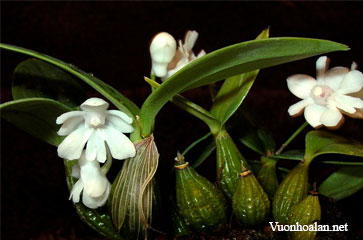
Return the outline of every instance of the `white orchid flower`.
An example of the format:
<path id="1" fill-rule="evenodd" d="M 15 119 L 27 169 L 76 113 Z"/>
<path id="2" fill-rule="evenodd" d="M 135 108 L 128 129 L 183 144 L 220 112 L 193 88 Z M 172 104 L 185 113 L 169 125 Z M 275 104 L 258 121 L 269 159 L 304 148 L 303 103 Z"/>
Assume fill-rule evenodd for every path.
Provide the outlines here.
<path id="1" fill-rule="evenodd" d="M 335 67 L 327 71 L 329 62 L 329 59 L 325 56 L 318 58 L 316 63 L 317 75 L 317 79 L 307 75 L 299 74 L 291 76 L 287 79 L 287 84 L 289 89 L 294 95 L 303 100 L 289 107 L 288 111 L 290 115 L 297 115 L 305 108 L 304 113 L 305 119 L 312 127 L 316 128 L 324 125 L 328 127 L 336 127 L 343 119 L 342 113 L 353 114 L 358 110 L 363 108 L 363 101 L 359 98 L 350 96 L 347 94 L 352 94 L 360 91 L 363 86 L 363 75 L 360 71 L 356 70 L 357 66 L 354 62 L 350 70 L 344 67 Z"/>
<path id="2" fill-rule="evenodd" d="M 65 113 L 58 117 L 56 121 L 57 124 L 63 124 L 58 132 L 58 135 L 63 136 L 67 136 L 58 147 L 58 156 L 68 160 L 79 159 L 86 144 L 86 160 L 91 161 L 96 160 L 102 163 L 106 162 L 106 148 L 105 143 L 109 147 L 112 157 L 120 160 L 135 156 L 135 146 L 124 133 L 130 133 L 134 130 L 131 124 L 133 120 L 123 112 L 116 110 L 107 110 L 109 105 L 107 102 L 99 98 L 90 98 L 83 103 L 80 107 L 83 111 L 73 111 Z"/>
<path id="3" fill-rule="evenodd" d="M 79 179 L 74 185 L 71 191 L 69 199 L 72 199 L 74 203 L 78 203 L 80 200 L 80 196 L 82 192 L 82 200 L 83 204 L 89 208 L 94 209 L 102 206 L 106 203 L 111 187 L 111 183 L 107 179 L 104 173 L 101 171 L 99 162 L 95 161 L 87 161 L 86 156 L 85 150 L 78 161 L 78 164 L 72 168 L 72 176 Z"/>
<path id="4" fill-rule="evenodd" d="M 158 77 L 165 77 L 167 74 L 167 69 L 168 65 L 175 55 L 176 51 L 176 42 L 172 35 L 166 32 L 161 32 L 154 36 L 150 45 L 150 51 L 152 62 L 152 73 L 156 75 Z"/>
<path id="5" fill-rule="evenodd" d="M 185 66 L 196 59 L 201 57 L 205 55 L 207 53 L 203 50 L 200 51 L 197 56 L 196 56 L 192 50 L 197 40 L 199 34 L 195 31 L 187 31 L 184 41 L 184 45 L 181 40 L 178 41 L 179 45 L 175 55 L 174 57 L 168 65 L 168 71 L 166 76 L 161 78 L 164 81 Z"/>

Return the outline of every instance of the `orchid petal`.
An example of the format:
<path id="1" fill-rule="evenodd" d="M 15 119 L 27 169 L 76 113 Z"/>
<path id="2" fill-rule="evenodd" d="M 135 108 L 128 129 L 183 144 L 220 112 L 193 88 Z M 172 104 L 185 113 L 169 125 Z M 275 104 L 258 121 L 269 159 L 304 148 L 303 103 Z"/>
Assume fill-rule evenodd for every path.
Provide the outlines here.
<path id="1" fill-rule="evenodd" d="M 340 85 L 339 93 L 344 94 L 348 94 L 357 92 L 361 90 L 363 86 L 363 75 L 360 71 L 356 70 L 353 70 L 348 73 L 343 80 Z"/>
<path id="2" fill-rule="evenodd" d="M 97 202 L 97 198 L 92 197 L 88 196 L 86 192 L 83 192 L 82 197 L 82 203 L 87 207 L 91 209 L 95 209 L 99 207 Z"/>
<path id="3" fill-rule="evenodd" d="M 109 194 L 111 190 L 111 184 L 108 180 L 107 183 L 107 184 L 105 192 L 99 197 L 96 198 L 98 207 L 99 207 L 103 206 L 106 202 L 108 198 Z"/>
<path id="4" fill-rule="evenodd" d="M 291 76 L 287 78 L 287 84 L 289 89 L 293 94 L 301 99 L 304 99 L 309 97 L 312 89 L 317 83 L 315 79 L 310 76 L 301 74 L 297 74 Z"/>
<path id="5" fill-rule="evenodd" d="M 84 189 L 89 196 L 92 197 L 98 197 L 102 195 L 105 191 L 107 186 L 107 178 L 102 174 L 99 163 L 96 161 L 87 161 L 86 165 L 81 166 L 81 178 L 84 185 Z"/>
<path id="6" fill-rule="evenodd" d="M 107 154 L 106 149 L 105 142 L 102 137 L 100 137 L 98 133 L 99 131 L 97 128 L 96 132 L 97 136 L 96 141 L 97 141 L 96 145 L 97 151 L 97 155 L 96 160 L 101 163 L 103 163 L 105 162 L 107 158 Z"/>
<path id="7" fill-rule="evenodd" d="M 63 124 L 57 133 L 60 136 L 66 136 L 70 134 L 70 133 L 74 131 L 83 124 L 84 120 L 84 118 L 82 117 L 73 117 L 68 119 L 63 123 Z"/>
<path id="8" fill-rule="evenodd" d="M 354 108 L 359 108 L 357 109 L 363 108 L 363 101 L 362 99 L 344 95 L 339 95 L 335 96 L 335 102 L 338 108 L 339 108 L 348 113 L 352 114 L 356 112 L 356 109 Z"/>
<path id="9" fill-rule="evenodd" d="M 67 120 L 71 118 L 79 117 L 83 116 L 84 112 L 80 111 L 69 111 L 71 112 L 67 112 L 63 114 L 58 117 L 57 116 L 56 123 L 58 124 L 62 124 Z"/>
<path id="10" fill-rule="evenodd" d="M 120 131 L 124 133 L 130 133 L 134 131 L 134 128 L 129 124 L 122 119 L 118 117 L 112 115 L 108 115 L 106 118 L 106 125 L 107 125 L 111 126 Z"/>
<path id="11" fill-rule="evenodd" d="M 305 108 L 304 115 L 306 120 L 311 126 L 315 128 L 323 124 L 320 121 L 321 116 L 327 109 L 327 107 L 315 104 L 311 104 L 313 105 L 310 105 Z"/>
<path id="12" fill-rule="evenodd" d="M 94 97 L 95 98 L 90 98 L 85 101 L 85 102 L 81 104 L 80 108 L 83 110 L 96 111 L 102 110 L 106 110 L 109 106 L 109 104 L 105 101 L 103 99 Z"/>
<path id="13" fill-rule="evenodd" d="M 358 68 L 358 67 L 357 63 L 353 61 L 351 66 L 351 70 L 357 70 Z"/>
<path id="14" fill-rule="evenodd" d="M 83 189 L 83 184 L 81 180 L 78 180 L 73 186 L 71 191 L 69 199 L 72 199 L 74 203 L 78 203 L 80 199 L 80 195 Z"/>
<path id="15" fill-rule="evenodd" d="M 207 54 L 206 53 L 204 50 L 201 50 L 196 57 L 197 58 L 199 58 Z"/>
<path id="16" fill-rule="evenodd" d="M 330 60 L 330 59 L 325 56 L 323 56 L 319 58 L 316 63 L 317 79 L 318 80 L 323 77 L 329 66 Z"/>
<path id="17" fill-rule="evenodd" d="M 349 71 L 349 69 L 344 67 L 335 67 L 326 72 L 326 73 L 323 78 L 324 84 L 328 85 L 333 91 L 337 91 L 344 78 Z"/>
<path id="18" fill-rule="evenodd" d="M 79 179 L 80 177 L 80 166 L 77 164 L 73 166 L 72 169 L 71 176 L 76 178 Z"/>
<path id="19" fill-rule="evenodd" d="M 121 119 L 127 123 L 132 125 L 133 119 L 126 114 L 120 111 L 116 110 L 109 110 L 107 111 L 108 115 L 117 117 Z"/>
<path id="20" fill-rule="evenodd" d="M 193 31 L 188 31 L 186 34 L 185 38 L 185 42 L 183 46 L 184 50 L 187 52 L 191 51 L 194 46 L 199 34 L 197 33 L 199 32 Z"/>
<path id="21" fill-rule="evenodd" d="M 86 150 L 86 158 L 88 161 L 92 161 L 96 159 L 97 155 L 97 145 L 98 141 L 97 140 L 97 136 L 94 131 L 92 135 L 90 137 L 87 143 Z"/>
<path id="22" fill-rule="evenodd" d="M 340 121 L 341 121 L 343 116 L 342 115 L 338 109 L 334 107 L 330 107 L 321 115 L 320 122 L 324 125 L 328 127 L 333 127 L 337 126 Z"/>
<path id="23" fill-rule="evenodd" d="M 107 190 L 104 194 L 98 197 L 91 197 L 84 192 L 82 197 L 82 201 L 84 205 L 88 207 L 88 208 L 95 209 L 102 206 L 106 203 L 108 197 L 109 191 L 110 190 Z M 107 189 L 111 189 L 108 187 L 107 187 Z"/>
<path id="24" fill-rule="evenodd" d="M 86 143 L 93 132 L 94 131 L 86 126 L 84 126 L 79 128 L 66 137 L 63 141 L 58 147 L 57 152 L 58 150 L 58 156 L 60 157 L 68 160 L 79 159 L 82 153 L 84 147 Z"/>
<path id="25" fill-rule="evenodd" d="M 112 157 L 119 160 L 124 159 L 135 156 L 136 152 L 134 144 L 122 133 L 109 126 L 105 126 L 105 128 L 100 130 L 98 133 L 106 142 L 110 150 Z"/>
<path id="26" fill-rule="evenodd" d="M 300 113 L 305 107 L 314 103 L 313 99 L 312 98 L 308 98 L 303 100 L 302 100 L 294 104 L 289 107 L 288 112 L 291 115 L 289 116 L 294 116 Z"/>

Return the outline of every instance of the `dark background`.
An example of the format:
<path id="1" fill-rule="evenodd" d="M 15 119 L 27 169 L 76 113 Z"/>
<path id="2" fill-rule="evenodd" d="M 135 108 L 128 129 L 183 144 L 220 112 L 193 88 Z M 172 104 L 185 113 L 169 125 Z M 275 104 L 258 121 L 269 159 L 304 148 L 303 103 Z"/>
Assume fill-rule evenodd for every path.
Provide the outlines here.
<path id="1" fill-rule="evenodd" d="M 153 35 L 161 31 L 168 31 L 177 39 L 183 38 L 185 31 L 189 29 L 197 30 L 200 35 L 194 52 L 198 52 L 202 48 L 207 52 L 232 44 L 255 38 L 260 31 L 270 26 L 271 37 L 284 36 L 309 37 L 333 40 L 350 46 L 351 51 L 331 53 L 331 66 L 349 66 L 354 59 L 358 64 L 363 64 L 362 33 L 362 2 L 296 2 L 284 1 L 282 2 L 1 2 L 1 42 L 20 46 L 42 52 L 73 64 L 86 71 L 94 73 L 97 77 L 113 86 L 140 106 L 150 92 L 149 88 L 143 81 L 143 77 L 150 74 L 150 60 L 148 50 L 148 45 Z M 90 239 L 98 236 L 79 220 L 68 198 L 62 160 L 57 157 L 56 149 L 2 121 L 1 126 L 1 228 L 3 239 Z M 278 143 L 282 143 L 304 120 L 302 116 L 293 120 L 287 113 L 287 108 L 298 100 L 287 90 L 285 78 L 296 73 L 304 73 L 314 76 L 316 57 L 263 70 L 260 74 L 245 102 L 254 109 L 267 127 L 271 128 Z M 194 140 L 209 130 L 201 122 L 168 104 L 157 117 L 155 136 L 161 156 L 159 173 L 167 172 L 172 162 L 177 150 L 183 150 Z M 10 84 L 12 71 L 24 57 L 1 51 L 1 102 L 11 100 Z M 361 226 L 362 207 L 360 202 L 362 191 L 338 204 L 348 218 L 350 226 Z M 348 119 L 338 133 L 362 140 L 361 120 Z M 210 105 L 207 87 L 187 92 L 186 96 L 206 107 Z M 199 168 L 199 172 L 213 179 L 215 161 L 211 159 Z M 303 145 L 303 135 L 298 137 L 291 147 Z M 88 89 L 89 96 L 97 96 L 93 89 Z M 255 156 L 247 151 L 245 155 L 249 157 Z M 159 178 L 163 179 L 163 174 L 159 174 Z"/>

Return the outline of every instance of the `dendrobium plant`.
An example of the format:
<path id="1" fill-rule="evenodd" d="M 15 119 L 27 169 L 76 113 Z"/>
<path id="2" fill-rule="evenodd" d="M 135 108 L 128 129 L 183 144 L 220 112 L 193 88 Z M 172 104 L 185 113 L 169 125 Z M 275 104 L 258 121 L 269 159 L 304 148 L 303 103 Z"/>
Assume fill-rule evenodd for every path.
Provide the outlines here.
<path id="1" fill-rule="evenodd" d="M 70 196 L 74 203 L 78 203 L 80 199 L 81 191 L 82 193 L 82 203 L 89 208 L 94 209 L 105 205 L 109 195 L 111 187 L 111 184 L 108 180 L 105 175 L 101 170 L 99 162 L 95 160 L 90 161 L 86 159 L 86 154 L 84 149 L 76 165 L 72 169 L 72 177 L 79 179 L 74 185 L 71 191 Z"/>
<path id="2" fill-rule="evenodd" d="M 135 149 L 134 145 L 124 133 L 130 133 L 134 130 L 131 124 L 133 120 L 123 112 L 116 110 L 107 110 L 110 104 L 99 98 L 90 98 L 83 103 L 80 107 L 83 111 L 73 111 L 65 113 L 58 117 L 56 121 L 57 124 L 63 124 L 57 133 L 61 136 L 67 136 L 64 140 L 58 147 L 58 156 L 68 160 L 79 159 L 86 144 L 86 160 L 91 161 L 96 160 L 102 163 L 106 161 L 106 143 L 110 150 L 112 157 L 120 160 L 135 156 Z"/>
<path id="3" fill-rule="evenodd" d="M 325 56 L 318 58 L 316 63 L 317 75 L 317 80 L 308 75 L 298 74 L 291 76 L 287 79 L 287 84 L 290 91 L 296 96 L 303 100 L 289 107 L 288 111 L 290 115 L 298 115 L 305 108 L 304 113 L 305 119 L 312 127 L 316 128 L 321 126 L 334 127 L 338 125 L 343 119 L 341 111 L 353 114 L 359 109 L 363 109 L 363 102 L 360 98 L 349 96 L 349 94 L 359 92 L 363 86 L 363 75 L 360 71 L 356 70 L 356 64 L 353 62 L 351 70 L 344 67 L 336 67 L 327 71 L 329 62 L 329 59 Z"/>
<path id="4" fill-rule="evenodd" d="M 198 32 L 194 31 L 187 31 L 183 44 L 182 40 L 178 41 L 179 45 L 176 51 L 176 42 L 174 38 L 169 34 L 164 32 L 158 34 L 154 37 L 150 46 L 150 51 L 152 62 L 152 71 L 156 76 L 161 78 L 164 81 L 189 63 L 203 56 L 207 53 L 202 49 L 196 56 L 192 50 L 195 44 L 198 37 Z"/>
<path id="5" fill-rule="evenodd" d="M 233 213 L 240 218 L 233 226 L 242 223 L 252 228 L 256 225 L 267 224 L 265 217 L 271 215 L 279 222 L 286 221 L 291 212 L 287 207 L 302 202 L 307 193 L 309 164 L 318 155 L 336 153 L 340 154 L 339 162 L 333 164 L 353 165 L 340 157 L 344 155 L 363 157 L 363 148 L 359 142 L 323 131 L 310 131 L 305 137 L 305 152 L 298 151 L 284 152 L 289 143 L 308 125 L 334 127 L 343 119 L 342 114 L 354 114 L 363 108 L 363 101 L 355 95 L 363 88 L 363 75 L 353 64 L 351 69 L 338 67 L 328 70 L 328 57 L 320 57 L 316 63 L 317 79 L 302 74 L 294 75 L 287 79 L 288 88 L 296 96 L 302 100 L 288 108 L 289 115 L 296 115 L 304 110 L 306 121 L 276 152 L 276 145 L 271 132 L 251 120 L 257 117 L 240 108 L 258 75 L 264 68 L 335 51 L 345 51 L 349 48 L 342 44 L 326 40 L 288 37 L 269 38 L 269 28 L 260 33 L 255 40 L 235 44 L 215 51 L 202 58 L 206 53 L 202 50 L 197 56 L 192 50 L 198 37 L 197 31 L 187 31 L 184 41 L 176 41 L 169 33 L 163 32 L 156 35 L 151 41 L 150 50 L 152 65 L 151 76 L 143 78 L 151 85 L 152 90 L 141 107 L 98 78 L 58 59 L 23 48 L 0 43 L 0 48 L 32 57 L 17 66 L 14 72 L 12 90 L 14 100 L 0 104 L 1 117 L 50 144 L 58 147 L 58 157 L 63 158 L 70 196 L 81 219 L 107 239 L 147 239 L 149 230 L 159 225 L 164 228 L 167 224 L 153 224 L 161 219 L 151 216 L 160 209 L 160 198 L 167 197 L 166 204 L 173 200 L 167 208 L 174 212 L 164 216 L 167 222 L 177 220 L 178 230 L 168 232 L 167 238 L 174 238 L 200 231 L 205 237 L 227 228 L 228 216 Z M 160 170 L 159 153 L 155 131 L 159 129 L 157 115 L 169 100 L 208 125 L 210 132 L 195 141 L 177 158 L 175 187 L 172 191 L 168 164 Z M 338 200 L 351 195 L 363 187 L 358 176 L 359 166 L 350 166 L 341 173 L 337 170 L 320 185 L 319 190 L 324 195 Z M 209 85 L 213 88 L 210 111 L 180 95 L 195 88 Z M 198 175 L 196 168 L 215 151 L 216 157 L 208 160 L 216 160 L 217 182 L 216 186 Z M 88 96 L 76 80 L 83 81 L 101 94 L 119 110 L 108 110 L 109 103 L 102 99 L 93 97 L 83 102 L 78 111 L 71 111 Z M 229 129 L 234 130 L 242 144 L 259 154 L 261 161 L 246 160 L 233 140 L 234 135 L 228 134 Z M 278 183 L 276 161 L 297 161 L 296 170 L 284 169 L 283 173 L 290 172 L 282 183 Z M 112 158 L 124 160 L 117 176 L 109 181 L 106 175 L 112 163 Z M 56 82 L 59 86 L 59 95 L 44 93 Z M 156 191 L 158 181 L 162 181 L 163 195 Z M 83 92 L 80 98 L 74 98 L 74 92 Z M 184 163 L 184 155 L 191 159 L 190 164 Z M 257 179 L 252 173 L 260 167 Z M 236 112 L 237 121 L 229 121 Z M 355 161 L 354 165 L 363 165 L 363 161 Z M 352 182 L 347 187 L 340 182 Z M 168 143 L 169 148 L 180 148 Z M 171 131 L 167 137 L 175 137 Z M 42 82 L 34 81 L 39 76 Z M 129 140 L 126 133 L 132 133 Z M 171 229 L 157 229 L 165 232 Z M 177 136 L 176 141 L 185 136 Z M 154 81 L 158 77 L 161 83 Z M 71 86 L 76 89 L 69 92 Z M 158 180 L 154 177 L 158 171 Z M 181 232 L 179 226 L 185 227 Z M 219 80 L 223 84 L 215 84 Z M 285 198 L 293 193 L 293 197 Z M 198 58 L 193 64 L 187 65 Z M 169 215 L 176 216 L 173 220 Z"/>

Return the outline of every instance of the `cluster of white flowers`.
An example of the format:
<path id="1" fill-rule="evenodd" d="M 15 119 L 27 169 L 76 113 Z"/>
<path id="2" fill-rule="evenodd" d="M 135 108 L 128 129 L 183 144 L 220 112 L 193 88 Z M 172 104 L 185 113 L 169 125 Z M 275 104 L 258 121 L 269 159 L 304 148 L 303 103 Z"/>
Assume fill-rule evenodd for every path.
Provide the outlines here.
<path id="1" fill-rule="evenodd" d="M 78 159 L 78 164 L 73 167 L 72 172 L 72 177 L 80 178 L 73 187 L 70 198 L 72 198 L 75 203 L 79 202 L 81 192 L 83 191 L 82 198 L 83 205 L 93 209 L 104 205 L 108 197 L 110 191 L 111 185 L 102 171 L 99 163 L 104 163 L 107 158 L 107 147 L 110 152 L 112 157 L 119 160 L 134 157 L 136 153 L 134 144 L 122 133 L 130 133 L 134 130 L 131 125 L 133 120 L 123 112 L 116 110 L 107 110 L 110 104 L 99 98 L 90 98 L 83 103 L 80 107 L 82 111 L 73 111 L 65 113 L 58 117 L 56 121 L 57 124 L 63 124 L 57 134 L 63 136 L 67 136 L 58 147 L 58 153 L 59 157 L 69 160 Z"/>
<path id="2" fill-rule="evenodd" d="M 185 38 L 184 43 L 180 40 L 178 42 L 178 49 L 176 49 L 177 45 L 175 40 L 171 34 L 164 32 L 157 34 L 153 39 L 150 46 L 150 51 L 152 62 L 152 73 L 159 77 L 164 81 L 192 61 L 205 55 L 206 54 L 204 50 L 201 50 L 196 56 L 192 50 L 198 37 L 198 33 L 195 31 L 187 31 Z"/>
<path id="3" fill-rule="evenodd" d="M 287 79 L 287 84 L 290 91 L 296 96 L 302 100 L 288 108 L 289 115 L 298 115 L 304 109 L 304 115 L 306 120 L 312 127 L 316 128 L 321 126 L 334 127 L 339 126 L 343 119 L 342 112 L 346 114 L 354 114 L 358 110 L 363 108 L 363 103 L 362 99 L 348 95 L 361 91 L 363 84 L 363 75 L 360 71 L 356 70 L 357 65 L 353 62 L 351 69 L 343 67 L 335 67 L 329 70 L 328 71 L 329 59 L 325 56 L 318 58 L 316 63 L 317 75 L 317 79 L 307 75 L 299 74 L 291 76 Z"/>

